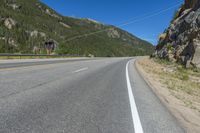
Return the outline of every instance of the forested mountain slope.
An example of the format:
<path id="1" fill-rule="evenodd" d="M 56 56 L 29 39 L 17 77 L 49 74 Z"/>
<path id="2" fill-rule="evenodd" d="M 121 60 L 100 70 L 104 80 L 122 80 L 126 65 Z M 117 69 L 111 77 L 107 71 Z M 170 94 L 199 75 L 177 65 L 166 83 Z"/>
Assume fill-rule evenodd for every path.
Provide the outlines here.
<path id="1" fill-rule="evenodd" d="M 53 10 L 44 4 L 37 0 L 0 0 L 0 53 L 32 53 L 36 49 L 40 49 L 40 53 L 45 53 L 46 51 L 44 45 L 45 41 L 52 40 L 57 43 L 54 53 L 63 54 L 76 54 L 84 56 L 88 56 L 90 54 L 96 56 L 123 56 L 146 55 L 152 53 L 154 47 L 151 44 L 132 35 L 127 32 L 113 26 L 107 25 L 88 19 L 81 19 L 63 16 L 57 13 Z M 98 34 L 89 34 L 93 32 L 100 32 Z M 86 35 L 80 37 L 80 35 Z M 105 30 L 102 32 L 99 31 Z"/>

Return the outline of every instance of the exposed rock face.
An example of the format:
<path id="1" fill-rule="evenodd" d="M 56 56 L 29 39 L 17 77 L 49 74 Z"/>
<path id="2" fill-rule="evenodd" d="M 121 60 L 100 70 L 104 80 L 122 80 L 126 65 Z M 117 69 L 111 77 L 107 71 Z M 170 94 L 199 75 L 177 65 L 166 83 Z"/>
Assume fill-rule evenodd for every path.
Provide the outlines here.
<path id="1" fill-rule="evenodd" d="M 159 57 L 164 58 L 168 58 L 168 59 L 182 62 L 186 67 L 195 66 L 200 67 L 200 0 L 185 0 L 185 4 L 181 8 L 178 13 L 178 17 L 174 20 L 172 22 L 168 29 L 167 29 L 165 33 L 161 34 L 159 38 L 159 43 L 156 48 L 156 53 Z"/>
<path id="2" fill-rule="evenodd" d="M 12 38 L 8 38 L 7 40 L 9 45 L 11 45 L 15 47 L 17 47 L 16 41 Z"/>
<path id="3" fill-rule="evenodd" d="M 61 17 L 53 13 L 50 13 L 52 12 L 48 9 L 46 9 L 45 12 L 47 14 L 50 16 L 60 19 L 63 19 Z"/>
<path id="4" fill-rule="evenodd" d="M 107 33 L 110 38 L 120 38 L 120 34 L 117 30 L 113 29 L 110 29 L 110 31 L 109 29 Z"/>
<path id="5" fill-rule="evenodd" d="M 12 29 L 16 24 L 16 22 L 11 18 L 6 18 L 4 22 L 4 24 L 8 29 Z"/>
<path id="6" fill-rule="evenodd" d="M 21 6 L 16 4 L 8 4 L 6 5 L 10 7 L 14 10 L 21 8 Z"/>
<path id="7" fill-rule="evenodd" d="M 196 65 L 199 66 L 200 64 L 199 65 L 200 61 L 200 41 L 199 40 L 195 40 L 194 42 L 196 46 L 195 53 L 193 58 L 193 62 L 199 63 Z"/>
<path id="8" fill-rule="evenodd" d="M 48 9 L 43 7 L 40 3 L 36 3 L 36 6 L 43 12 L 47 14 L 52 17 L 56 18 L 60 20 L 62 20 L 62 17 L 58 16 L 57 14 L 53 13 Z"/>
<path id="9" fill-rule="evenodd" d="M 59 22 L 60 24 L 66 28 L 72 28 L 70 26 L 62 22 Z"/>
<path id="10" fill-rule="evenodd" d="M 101 24 L 101 23 L 93 19 L 89 18 L 87 19 L 85 20 L 87 20 L 94 23 Z"/>
<path id="11" fill-rule="evenodd" d="M 34 30 L 32 31 L 27 31 L 25 32 L 31 36 L 29 37 L 39 37 L 46 38 L 46 34 L 42 32 L 36 31 L 38 30 Z"/>

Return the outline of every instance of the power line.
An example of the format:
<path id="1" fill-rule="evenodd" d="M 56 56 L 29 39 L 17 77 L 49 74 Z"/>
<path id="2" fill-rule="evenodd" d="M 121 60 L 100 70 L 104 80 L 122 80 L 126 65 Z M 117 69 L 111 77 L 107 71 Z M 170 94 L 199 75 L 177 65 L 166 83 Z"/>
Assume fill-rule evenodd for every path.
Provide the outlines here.
<path id="1" fill-rule="evenodd" d="M 132 24 L 133 23 L 147 19 L 161 14 L 176 7 L 181 5 L 179 4 L 181 3 L 177 4 L 173 6 L 166 9 L 160 11 L 153 14 L 151 14 L 142 18 L 131 21 L 117 26 L 117 27 L 121 27 Z"/>
<path id="2" fill-rule="evenodd" d="M 131 20 L 124 23 L 117 25 L 115 26 L 117 27 L 121 27 L 126 26 L 132 24 L 136 22 L 142 21 L 146 19 L 151 18 L 155 16 L 159 15 L 167 11 L 175 8 L 176 7 L 181 6 L 179 5 L 183 2 L 178 2 L 178 4 L 176 4 L 170 7 L 163 10 L 157 11 L 159 12 L 155 12 L 149 13 L 145 15 L 143 15 L 144 17 L 142 18 L 134 17 L 139 19 L 129 19 Z M 66 40 L 68 41 L 72 41 L 76 39 L 89 36 L 103 32 L 111 30 L 113 28 L 106 28 L 108 29 L 101 30 L 94 32 L 84 34 L 72 37 Z"/>
<path id="3" fill-rule="evenodd" d="M 169 8 L 162 10 L 164 9 L 161 9 L 147 13 L 133 18 L 126 21 L 118 25 L 121 25 L 125 23 L 127 23 L 131 21 L 135 21 L 135 19 L 138 19 L 142 17 L 143 18 L 148 16 L 154 14 L 161 12 L 161 13 L 169 10 L 180 5 L 182 2 L 182 0 L 175 3 L 171 4 L 174 5 L 169 7 Z"/>

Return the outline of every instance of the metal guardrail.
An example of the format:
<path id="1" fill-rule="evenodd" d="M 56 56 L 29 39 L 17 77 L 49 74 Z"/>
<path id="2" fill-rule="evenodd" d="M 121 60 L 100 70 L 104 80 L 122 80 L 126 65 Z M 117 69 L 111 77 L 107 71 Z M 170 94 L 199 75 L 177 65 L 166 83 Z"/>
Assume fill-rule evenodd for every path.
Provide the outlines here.
<path id="1" fill-rule="evenodd" d="M 71 55 L 67 54 L 59 55 L 61 54 L 54 55 L 40 54 L 16 54 L 4 53 L 0 53 L 0 60 L 2 56 L 3 59 L 10 59 L 14 58 L 18 59 L 27 58 L 33 59 L 34 58 L 61 58 L 64 57 L 62 58 L 67 57 L 83 57 L 79 55 Z"/>

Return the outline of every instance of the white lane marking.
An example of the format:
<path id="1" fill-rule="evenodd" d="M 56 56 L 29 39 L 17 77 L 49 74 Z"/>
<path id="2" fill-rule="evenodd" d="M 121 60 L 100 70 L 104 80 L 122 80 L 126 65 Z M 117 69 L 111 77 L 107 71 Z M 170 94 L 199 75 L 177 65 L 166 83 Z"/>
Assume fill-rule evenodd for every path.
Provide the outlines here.
<path id="1" fill-rule="evenodd" d="M 82 68 L 78 70 L 72 72 L 75 73 L 76 73 L 87 70 L 89 68 L 87 67 L 83 68 Z"/>
<path id="2" fill-rule="evenodd" d="M 133 122 L 135 133 L 143 133 L 143 129 L 142 126 L 138 112 L 135 101 L 133 94 L 131 85 L 129 77 L 128 67 L 130 63 L 130 60 L 126 65 L 126 75 L 127 85 L 129 96 L 130 103 L 132 115 Z"/>

